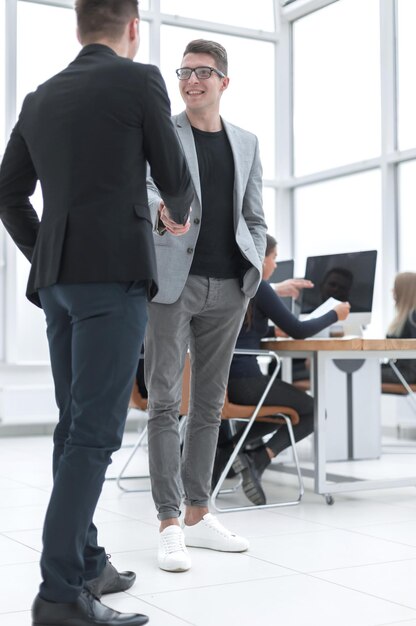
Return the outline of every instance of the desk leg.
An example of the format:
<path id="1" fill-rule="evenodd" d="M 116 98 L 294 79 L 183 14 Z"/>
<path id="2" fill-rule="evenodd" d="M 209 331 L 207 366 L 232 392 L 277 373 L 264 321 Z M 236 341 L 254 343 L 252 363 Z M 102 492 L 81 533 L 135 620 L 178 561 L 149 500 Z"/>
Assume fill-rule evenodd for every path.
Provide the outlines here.
<path id="1" fill-rule="evenodd" d="M 327 494 L 326 479 L 326 398 L 325 392 L 326 382 L 326 361 L 324 352 L 314 352 L 312 361 L 313 365 L 314 412 L 314 445 L 315 467 L 315 492 L 319 494 Z"/>
<path id="2" fill-rule="evenodd" d="M 282 376 L 282 380 L 288 383 L 292 383 L 292 358 L 290 357 L 282 357 L 282 371 L 281 369 Z"/>

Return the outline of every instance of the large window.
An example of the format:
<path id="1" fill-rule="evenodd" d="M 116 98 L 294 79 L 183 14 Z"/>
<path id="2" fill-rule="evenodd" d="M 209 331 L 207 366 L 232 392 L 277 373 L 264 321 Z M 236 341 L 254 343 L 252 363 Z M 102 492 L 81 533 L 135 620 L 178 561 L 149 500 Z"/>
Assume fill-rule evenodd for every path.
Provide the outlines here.
<path id="1" fill-rule="evenodd" d="M 149 63 L 149 51 L 150 53 L 149 44 L 149 23 L 141 19 L 139 28 L 140 34 L 140 44 L 138 52 L 134 60 L 143 63 Z"/>
<path id="2" fill-rule="evenodd" d="M 294 229 L 296 234 L 295 257 L 295 275 L 303 276 L 306 263 L 306 257 L 310 256 L 375 249 L 378 250 L 378 266 L 380 266 L 382 250 L 381 199 L 381 186 L 380 171 L 373 171 L 344 177 L 298 188 L 295 193 L 295 218 Z M 381 275 L 379 270 L 376 275 L 376 282 L 373 309 L 372 323 L 381 331 Z"/>
<path id="3" fill-rule="evenodd" d="M 274 66 L 274 44 L 266 42 L 209 32 L 168 26 L 161 26 L 161 70 L 165 79 L 172 105 L 172 113 L 178 113 L 183 110 L 184 106 L 178 90 L 178 81 L 174 70 L 181 65 L 183 52 L 188 42 L 194 39 L 203 38 L 216 40 L 226 48 L 228 56 L 230 83 L 228 89 L 222 96 L 221 113 L 225 119 L 256 134 L 259 139 L 263 169 L 265 178 L 274 178 L 275 161 L 274 156 L 275 147 L 274 94 L 275 75 Z"/>
<path id="4" fill-rule="evenodd" d="M 271 235 L 279 237 L 276 233 L 276 194 L 275 189 L 264 187 L 263 190 L 263 207 L 268 231 Z"/>
<path id="5" fill-rule="evenodd" d="M 194 18 L 223 24 L 267 31 L 274 31 L 274 22 L 273 3 L 269 0 L 265 2 L 261 0 L 261 5 L 253 5 L 252 0 L 210 0 L 210 2 L 198 2 L 194 0 L 161 0 L 161 9 L 162 13 L 168 13 L 176 15 Z"/>
<path id="6" fill-rule="evenodd" d="M 401 244 L 400 246 L 399 267 L 400 271 L 416 271 L 416 251 L 415 244 L 416 222 L 416 161 L 409 161 L 400 165 L 399 170 L 399 205 L 400 211 L 399 216 L 399 236 Z"/>
<path id="7" fill-rule="evenodd" d="M 414 29 L 416 21 L 416 2 L 413 0 L 398 0 L 397 5 L 397 23 L 398 71 L 398 146 L 400 150 L 416 147 L 416 99 L 414 61 L 416 57 L 416 41 Z"/>
<path id="8" fill-rule="evenodd" d="M 323 9 L 295 22 L 293 27 L 294 85 L 294 163 L 296 175 L 302 175 L 377 156 L 381 146 L 380 123 L 380 81 L 379 0 L 340 0 Z"/>
<path id="9" fill-rule="evenodd" d="M 19 111 L 25 95 L 54 74 L 66 67 L 80 51 L 80 45 L 76 39 L 75 16 L 73 10 L 40 4 L 20 2 L 17 7 L 17 110 Z M 17 253 L 16 262 L 16 316 L 15 320 L 16 338 L 14 349 L 19 362 L 48 361 L 48 351 L 45 333 L 45 325 L 43 313 L 28 302 L 25 296 L 29 265 L 21 253 Z M 42 209 L 42 197 L 39 185 L 32 201 L 40 216 Z"/>
<path id="10" fill-rule="evenodd" d="M 17 44 L 17 109 L 20 110 L 23 99 L 28 92 L 32 91 L 41 83 L 68 65 L 79 52 L 80 46 L 76 37 L 75 15 L 74 10 L 20 1 L 18 5 Z"/>

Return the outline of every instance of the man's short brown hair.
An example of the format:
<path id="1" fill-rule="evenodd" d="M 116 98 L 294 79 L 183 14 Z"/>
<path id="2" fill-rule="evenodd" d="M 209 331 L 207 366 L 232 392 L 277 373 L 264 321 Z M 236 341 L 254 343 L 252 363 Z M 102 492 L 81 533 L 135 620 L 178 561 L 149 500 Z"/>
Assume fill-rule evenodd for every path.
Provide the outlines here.
<path id="1" fill-rule="evenodd" d="M 76 0 L 75 7 L 78 29 L 81 39 L 86 39 L 98 37 L 106 37 L 112 40 L 116 40 L 120 39 L 127 24 L 130 20 L 139 16 L 138 4 L 138 0 Z"/>
<path id="2" fill-rule="evenodd" d="M 228 64 L 227 53 L 224 47 L 219 43 L 209 40 L 201 39 L 197 39 L 188 43 L 184 52 L 183 55 L 184 56 L 190 53 L 203 53 L 208 54 L 214 58 L 217 68 L 227 76 L 228 70 Z"/>

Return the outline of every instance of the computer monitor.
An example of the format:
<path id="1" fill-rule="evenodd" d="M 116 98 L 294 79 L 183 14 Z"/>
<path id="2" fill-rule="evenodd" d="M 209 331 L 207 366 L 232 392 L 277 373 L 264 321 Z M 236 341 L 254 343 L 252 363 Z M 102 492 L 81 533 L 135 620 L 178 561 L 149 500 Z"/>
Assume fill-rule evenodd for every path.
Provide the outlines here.
<path id="1" fill-rule="evenodd" d="M 305 278 L 310 280 L 314 283 L 314 287 L 310 289 L 304 289 L 301 293 L 301 304 L 300 311 L 302 315 L 311 313 L 331 296 L 341 301 L 348 301 L 351 306 L 351 313 L 343 324 L 346 334 L 361 334 L 361 329 L 371 322 L 371 317 L 377 254 L 376 250 L 336 254 L 308 257 L 306 263 Z"/>
<path id="2" fill-rule="evenodd" d="M 294 274 L 294 260 L 282 260 L 284 261 L 277 260 L 277 266 L 269 280 L 270 283 L 279 283 L 285 280 L 293 278 Z M 281 299 L 287 308 L 292 312 L 293 300 L 291 297 L 283 297 Z"/>

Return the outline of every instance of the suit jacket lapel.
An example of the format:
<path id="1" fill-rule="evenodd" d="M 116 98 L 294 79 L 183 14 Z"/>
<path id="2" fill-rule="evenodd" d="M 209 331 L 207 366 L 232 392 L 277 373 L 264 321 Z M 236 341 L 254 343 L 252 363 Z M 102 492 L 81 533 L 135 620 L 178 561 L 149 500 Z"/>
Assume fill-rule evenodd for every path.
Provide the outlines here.
<path id="1" fill-rule="evenodd" d="M 234 217 L 235 225 L 237 225 L 241 211 L 245 185 L 248 175 L 247 169 L 252 165 L 247 162 L 244 142 L 241 141 L 241 137 L 237 128 L 222 119 L 223 126 L 227 135 L 232 151 L 234 162 L 234 192 L 233 196 L 234 204 Z M 189 167 L 195 190 L 197 197 L 201 205 L 201 189 L 197 156 L 194 139 L 191 126 L 184 110 L 182 113 L 174 117 L 174 123 Z"/>
<path id="2" fill-rule="evenodd" d="M 197 196 L 200 204 L 201 204 L 201 189 L 198 162 L 194 139 L 191 126 L 185 112 L 183 112 L 174 118 L 175 127 L 185 155 L 188 165 L 195 190 Z"/>
<path id="3" fill-rule="evenodd" d="M 247 178 L 244 156 L 245 155 L 244 146 L 240 141 L 240 137 L 235 127 L 231 125 L 223 119 L 222 120 L 223 126 L 227 135 L 232 151 L 234 162 L 234 192 L 233 196 L 234 202 L 234 216 L 235 226 L 237 226 L 242 207 L 244 182 Z"/>

